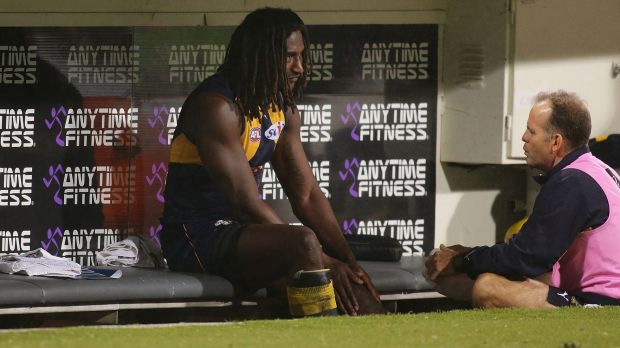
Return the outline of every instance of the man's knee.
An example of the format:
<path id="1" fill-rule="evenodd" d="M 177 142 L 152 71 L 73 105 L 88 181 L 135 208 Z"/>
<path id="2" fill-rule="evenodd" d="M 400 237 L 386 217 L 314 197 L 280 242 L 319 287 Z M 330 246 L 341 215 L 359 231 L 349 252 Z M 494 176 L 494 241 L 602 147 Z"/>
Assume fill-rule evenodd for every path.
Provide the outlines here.
<path id="1" fill-rule="evenodd" d="M 492 273 L 483 273 L 478 276 L 475 281 L 472 290 L 472 303 L 474 307 L 484 308 L 488 308 L 495 307 L 497 292 L 498 283 L 504 278 L 496 274 Z"/>
<path id="2" fill-rule="evenodd" d="M 291 256 L 298 258 L 307 258 L 314 257 L 312 258 L 320 257 L 321 245 L 316 236 L 314 232 L 310 229 L 304 226 L 295 227 L 291 234 L 291 238 L 292 240 L 289 245 L 290 251 L 294 254 Z"/>

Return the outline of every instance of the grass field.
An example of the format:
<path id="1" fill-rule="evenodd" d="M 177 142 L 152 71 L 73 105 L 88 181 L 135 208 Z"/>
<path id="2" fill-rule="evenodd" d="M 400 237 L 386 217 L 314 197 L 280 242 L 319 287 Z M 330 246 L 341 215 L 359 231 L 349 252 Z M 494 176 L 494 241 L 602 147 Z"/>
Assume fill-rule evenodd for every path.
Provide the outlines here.
<path id="1" fill-rule="evenodd" d="M 119 348 L 126 347 L 366 347 L 598 347 L 620 347 L 620 308 L 570 308 L 544 311 L 536 310 L 459 310 L 444 312 L 358 317 L 330 317 L 293 320 L 270 320 L 237 322 L 214 324 L 175 324 L 171 325 L 74 327 L 54 329 L 0 330 L 0 347 L 24 348 L 43 347 Z"/>

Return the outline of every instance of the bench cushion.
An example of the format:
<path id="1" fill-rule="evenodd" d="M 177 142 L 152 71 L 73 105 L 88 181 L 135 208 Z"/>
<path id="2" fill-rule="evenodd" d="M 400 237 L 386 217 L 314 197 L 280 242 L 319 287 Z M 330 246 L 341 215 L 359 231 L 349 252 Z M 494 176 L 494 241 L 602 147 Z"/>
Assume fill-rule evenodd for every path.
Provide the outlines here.
<path id="1" fill-rule="evenodd" d="M 426 280 L 423 275 L 424 267 L 424 261 L 423 257 L 409 256 L 401 258 L 400 262 L 382 262 L 360 261 L 361 266 L 365 269 L 370 276 L 377 290 L 381 294 L 386 294 L 407 293 L 425 291 L 432 291 L 433 285 Z"/>
<path id="2" fill-rule="evenodd" d="M 121 303 L 198 301 L 229 299 L 233 297 L 233 286 L 226 280 L 217 276 L 195 273 L 182 273 L 136 268 L 122 268 L 123 276 L 118 279 L 92 280 L 79 280 L 32 276 L 0 274 L 0 307 L 31 306 L 50 306 L 55 305 Z M 361 261 L 360 263 L 369 274 L 380 294 L 406 293 L 433 289 L 422 276 L 423 266 L 423 257 L 403 257 L 399 263 Z M 255 296 L 265 296 L 265 290 L 258 292 Z"/>

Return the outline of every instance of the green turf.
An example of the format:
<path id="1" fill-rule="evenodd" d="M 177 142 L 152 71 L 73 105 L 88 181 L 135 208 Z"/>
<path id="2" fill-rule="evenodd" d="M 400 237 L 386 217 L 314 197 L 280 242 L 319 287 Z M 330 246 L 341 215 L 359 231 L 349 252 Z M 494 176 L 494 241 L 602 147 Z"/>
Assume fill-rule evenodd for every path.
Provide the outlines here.
<path id="1" fill-rule="evenodd" d="M 437 313 L 405 314 L 381 316 L 312 318 L 308 319 L 251 321 L 218 325 L 206 325 L 202 324 L 166 327 L 158 326 L 80 327 L 68 328 L 0 331 L 0 347 L 64 347 L 96 348 L 147 347 L 153 348 L 164 347 L 365 347 L 381 348 L 386 347 L 604 347 L 620 347 L 620 308 L 595 308 L 594 309 L 572 308 L 553 310 L 463 310 Z"/>

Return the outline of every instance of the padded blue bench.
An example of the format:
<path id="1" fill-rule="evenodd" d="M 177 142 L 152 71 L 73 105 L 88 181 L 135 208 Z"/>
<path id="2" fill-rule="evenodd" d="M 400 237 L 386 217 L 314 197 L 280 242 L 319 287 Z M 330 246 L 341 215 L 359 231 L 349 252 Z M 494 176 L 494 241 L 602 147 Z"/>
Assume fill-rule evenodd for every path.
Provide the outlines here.
<path id="1" fill-rule="evenodd" d="M 135 268 L 122 268 L 122 277 L 118 279 L 92 280 L 79 280 L 17 275 L 0 274 L 0 315 L 48 313 L 91 312 L 111 312 L 123 310 L 181 308 L 223 307 L 235 305 L 252 306 L 266 296 L 264 289 L 247 298 L 235 298 L 232 285 L 226 280 L 220 277 L 206 274 L 184 273 Z M 424 278 L 422 274 L 424 268 L 422 257 L 403 257 L 399 263 L 361 261 L 360 263 L 368 272 L 383 300 L 388 301 L 441 297 Z"/>

